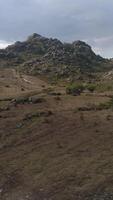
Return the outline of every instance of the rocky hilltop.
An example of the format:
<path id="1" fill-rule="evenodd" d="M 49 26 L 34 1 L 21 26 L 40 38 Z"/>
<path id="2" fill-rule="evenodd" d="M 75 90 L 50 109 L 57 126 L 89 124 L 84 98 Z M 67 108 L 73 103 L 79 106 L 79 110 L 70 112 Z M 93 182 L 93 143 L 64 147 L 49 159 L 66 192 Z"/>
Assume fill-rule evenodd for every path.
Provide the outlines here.
<path id="1" fill-rule="evenodd" d="M 33 35 L 29 36 L 27 40 L 23 42 L 17 42 L 14 44 L 9 46 L 4 50 L 0 50 L 0 60 L 2 64 L 1 65 L 15 66 L 19 66 L 19 70 L 20 69 L 25 72 L 31 74 L 39 74 L 52 76 L 65 77 L 74 76 L 78 73 L 81 72 L 87 72 L 91 71 L 100 70 L 102 65 L 106 62 L 107 62 L 105 59 L 100 56 L 95 54 L 89 45 L 82 41 L 75 41 L 71 43 L 63 43 L 57 39 L 47 38 L 35 33 Z"/>

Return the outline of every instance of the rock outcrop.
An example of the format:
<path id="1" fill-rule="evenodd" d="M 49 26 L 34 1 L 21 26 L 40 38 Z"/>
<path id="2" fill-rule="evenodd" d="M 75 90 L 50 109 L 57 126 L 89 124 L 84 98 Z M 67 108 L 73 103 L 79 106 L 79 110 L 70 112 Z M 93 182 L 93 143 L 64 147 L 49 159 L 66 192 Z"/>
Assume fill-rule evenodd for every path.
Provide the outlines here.
<path id="1" fill-rule="evenodd" d="M 105 61 L 106 60 L 99 56 L 94 53 L 89 45 L 84 42 L 80 41 L 75 41 L 72 43 L 63 43 L 57 39 L 53 39 L 51 38 L 49 39 L 38 34 L 34 33 L 34 34 L 28 37 L 28 39 L 24 42 L 17 42 L 14 44 L 9 46 L 4 50 L 0 50 L 0 60 L 3 64 L 4 59 L 6 64 L 6 65 L 13 66 L 19 66 L 19 69 L 25 72 L 25 73 L 34 74 L 38 74 L 51 76 L 64 77 L 77 76 L 77 74 L 84 72 L 94 71 L 96 65 L 96 70 L 101 68 L 100 67 Z"/>

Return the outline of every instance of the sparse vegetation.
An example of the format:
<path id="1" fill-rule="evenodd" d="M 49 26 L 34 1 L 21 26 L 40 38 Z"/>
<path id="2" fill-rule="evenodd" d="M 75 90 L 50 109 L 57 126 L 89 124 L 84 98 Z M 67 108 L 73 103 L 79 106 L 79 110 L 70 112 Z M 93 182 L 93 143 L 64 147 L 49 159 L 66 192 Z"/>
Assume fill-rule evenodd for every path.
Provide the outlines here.
<path id="1" fill-rule="evenodd" d="M 75 95 L 73 96 L 79 95 L 83 92 L 85 88 L 84 88 L 83 84 L 78 84 L 75 83 L 68 85 L 66 89 L 66 93 L 69 94 Z"/>
<path id="2" fill-rule="evenodd" d="M 97 85 L 95 84 L 86 84 L 85 88 L 86 86 L 86 90 L 87 88 L 90 92 L 94 92 L 96 89 Z"/>
<path id="3" fill-rule="evenodd" d="M 52 111 L 38 111 L 38 112 L 26 114 L 26 115 L 23 120 L 26 121 L 34 119 L 34 118 L 47 117 L 53 114 Z"/>
<path id="4" fill-rule="evenodd" d="M 109 91 L 113 91 L 113 85 L 112 81 L 105 81 L 107 82 L 103 82 L 97 83 L 96 88 L 97 92 L 102 92 Z"/>
<path id="5" fill-rule="evenodd" d="M 102 58 L 102 57 L 95 54 L 89 45 L 82 41 L 75 41 L 72 43 L 62 43 L 60 40 L 56 39 L 47 38 L 37 34 L 33 34 L 24 42 L 17 42 L 13 45 L 12 45 L 5 50 L 1 50 L 0 56 L 1 62 L 2 63 L 6 66 L 17 66 L 18 70 L 28 74 L 37 75 L 43 75 L 49 78 L 49 76 L 52 83 L 55 84 L 57 83 L 59 78 L 61 77 L 65 79 L 66 78 L 72 77 L 76 78 L 77 72 L 79 71 L 78 75 L 78 79 L 82 75 L 80 74 L 95 71 L 100 71 L 100 68 L 104 70 L 104 63 L 106 63 L 106 59 Z"/>
<path id="6" fill-rule="evenodd" d="M 113 109 L 113 96 L 109 101 L 105 103 L 101 103 L 99 104 L 98 108 L 103 109 Z"/>
<path id="7" fill-rule="evenodd" d="M 74 90 L 77 95 L 77 91 L 79 91 L 78 94 L 79 94 L 85 90 L 87 90 L 92 93 L 93 91 L 94 93 L 94 91 L 99 93 L 100 92 L 106 92 L 113 91 L 113 83 L 111 82 L 96 82 L 98 83 L 94 82 L 96 83 L 82 83 L 78 84 L 80 83 L 75 83 L 69 84 L 66 88 L 66 93 L 69 94 L 74 94 Z"/>
<path id="8" fill-rule="evenodd" d="M 102 110 L 113 109 L 113 98 L 110 99 L 110 100 L 104 103 L 96 104 L 92 104 L 88 106 L 89 105 L 77 108 L 76 112 L 77 111 L 96 111 L 100 110 L 101 111 Z"/>
<path id="9" fill-rule="evenodd" d="M 7 52 L 6 56 L 8 56 L 9 49 L 17 57 L 10 59 L 5 57 L 7 64 L 7 58 L 11 68 L 7 69 L 0 69 L 0 129 L 0 200 L 24 199 L 35 200 L 33 199 L 78 200 L 85 200 L 96 199 L 97 191 L 102 193 L 101 197 L 97 199 L 103 199 L 104 189 L 108 192 L 113 190 L 112 184 L 113 180 L 113 150 L 112 146 L 113 136 L 112 130 L 113 126 L 112 122 L 113 116 L 113 84 L 112 80 L 103 81 L 100 77 L 101 70 L 97 76 L 99 67 L 98 63 L 105 61 L 100 57 L 95 55 L 86 43 L 79 41 L 69 44 L 63 44 L 59 41 L 55 39 L 50 39 L 44 38 L 35 34 L 24 43 L 17 43 L 6 50 Z M 21 72 L 24 71 L 31 76 L 20 73 L 12 67 L 16 63 Z M 17 46 L 20 52 L 18 57 Z M 94 69 L 97 70 L 93 77 Z M 91 71 L 88 76 L 87 70 Z M 32 74 L 39 75 L 34 77 Z M 110 197 L 112 200 L 113 192 Z"/>
<path id="10" fill-rule="evenodd" d="M 94 92 L 96 89 L 97 85 L 95 84 L 89 83 L 83 84 L 85 83 L 73 83 L 69 85 L 66 87 L 66 93 L 69 94 L 75 95 L 79 95 L 85 90 L 89 90 L 90 92 Z"/>

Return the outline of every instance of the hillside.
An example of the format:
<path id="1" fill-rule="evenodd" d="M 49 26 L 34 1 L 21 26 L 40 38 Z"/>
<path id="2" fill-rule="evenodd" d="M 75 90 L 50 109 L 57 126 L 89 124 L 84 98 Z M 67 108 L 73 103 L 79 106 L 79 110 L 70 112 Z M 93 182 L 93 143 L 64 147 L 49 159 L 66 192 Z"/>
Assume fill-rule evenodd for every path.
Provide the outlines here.
<path id="1" fill-rule="evenodd" d="M 113 141 L 113 72 L 112 68 L 113 64 L 112 60 L 107 60 L 95 54 L 89 45 L 81 41 L 77 41 L 70 44 L 64 44 L 56 39 L 49 39 L 33 33 L 25 42 L 17 42 L 4 50 L 0 50 L 0 200 L 109 200 L 113 200 Z M 53 79 L 58 81 L 49 81 Z"/>
<path id="2" fill-rule="evenodd" d="M 53 39 L 51 38 L 49 39 L 35 33 L 33 35 L 29 36 L 27 40 L 24 42 L 16 42 L 15 44 L 8 47 L 4 50 L 0 50 L 0 62 L 2 66 L 18 66 L 20 71 L 21 70 L 26 73 L 30 74 L 39 75 L 47 75 L 51 77 L 54 76 L 59 78 L 60 77 L 75 77 L 80 74 L 82 73 L 100 71 L 104 70 L 105 67 L 106 69 L 106 63 L 108 66 L 108 60 L 106 60 L 100 56 L 94 53 L 89 45 L 82 41 L 75 41 L 71 43 L 63 43 L 57 39 Z"/>
<path id="3" fill-rule="evenodd" d="M 37 77 L 21 74 L 14 69 L 9 68 L 7 69 L 0 69 L 0 154 L 0 200 L 84 200 L 101 200 L 113 199 L 113 147 L 112 149 L 113 133 L 112 131 L 113 127 L 113 91 L 83 93 L 78 96 L 66 95 L 66 84 L 58 85 L 52 85 L 41 79 L 41 77 Z M 107 103 L 112 102 L 112 104 Z"/>

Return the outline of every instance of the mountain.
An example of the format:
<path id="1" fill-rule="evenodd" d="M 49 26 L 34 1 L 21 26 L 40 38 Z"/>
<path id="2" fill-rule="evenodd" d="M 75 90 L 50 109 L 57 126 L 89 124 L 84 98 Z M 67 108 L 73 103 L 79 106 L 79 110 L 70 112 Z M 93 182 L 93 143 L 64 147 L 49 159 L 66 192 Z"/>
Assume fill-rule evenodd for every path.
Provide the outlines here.
<path id="1" fill-rule="evenodd" d="M 76 76 L 80 71 L 81 73 L 88 72 L 93 72 L 99 70 L 101 70 L 103 65 L 108 61 L 106 60 L 100 56 L 95 54 L 89 45 L 82 41 L 75 41 L 71 43 L 63 43 L 57 39 L 47 38 L 35 33 L 33 35 L 29 36 L 27 40 L 23 42 L 17 42 L 14 44 L 9 46 L 4 50 L 0 50 L 0 61 L 1 65 L 7 66 L 18 66 L 20 70 L 24 71 L 25 73 L 34 74 L 39 74 L 53 76 L 61 77 L 65 77 Z"/>

